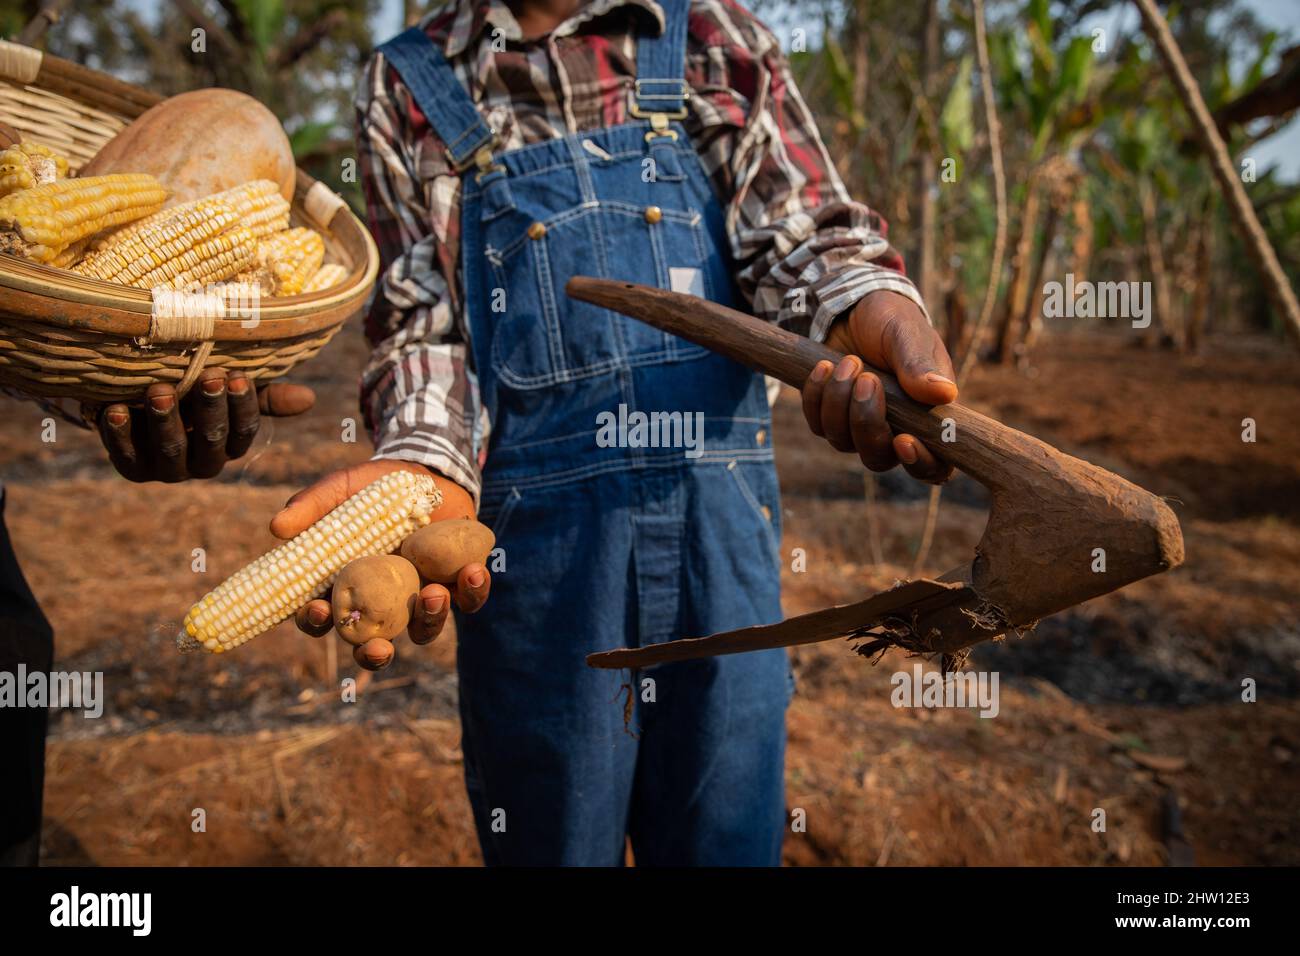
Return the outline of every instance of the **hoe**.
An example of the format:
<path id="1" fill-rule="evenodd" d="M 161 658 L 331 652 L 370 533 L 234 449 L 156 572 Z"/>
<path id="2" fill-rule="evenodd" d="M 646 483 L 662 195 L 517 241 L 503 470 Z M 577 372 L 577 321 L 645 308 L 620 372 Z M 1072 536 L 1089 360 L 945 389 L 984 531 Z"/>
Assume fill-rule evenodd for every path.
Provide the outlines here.
<path id="1" fill-rule="evenodd" d="M 971 562 L 933 579 L 914 579 L 855 603 L 793 617 L 779 623 L 589 655 L 587 664 L 605 669 L 637 668 L 673 661 L 846 638 L 861 639 L 860 653 L 873 653 L 894 646 L 960 663 L 970 646 L 1006 633 L 1029 631 L 1042 618 L 1181 564 L 1184 547 L 1179 524 L 1165 501 L 1115 474 L 1069 455 L 957 403 L 931 407 L 908 398 L 894 377 L 877 371 L 885 391 L 888 423 L 894 430 L 914 435 L 990 491 L 990 518 Z M 613 280 L 576 277 L 566 286 L 569 296 L 623 313 L 800 388 L 818 361 L 842 359 L 836 351 L 756 318 L 694 296 Z"/>

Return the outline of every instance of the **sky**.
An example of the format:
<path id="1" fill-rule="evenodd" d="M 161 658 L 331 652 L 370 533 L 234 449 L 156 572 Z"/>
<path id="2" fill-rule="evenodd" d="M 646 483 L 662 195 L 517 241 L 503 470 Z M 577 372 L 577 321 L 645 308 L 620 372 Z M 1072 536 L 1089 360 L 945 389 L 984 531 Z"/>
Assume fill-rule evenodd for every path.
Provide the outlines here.
<path id="1" fill-rule="evenodd" d="M 1278 167 L 1279 177 L 1290 182 L 1300 181 L 1300 116 L 1273 136 L 1257 145 L 1252 153 L 1260 173 L 1274 165 Z M 1283 41 L 1278 47 L 1286 47 L 1288 36 L 1290 43 L 1300 43 L 1300 0 L 1246 0 L 1245 5 L 1255 11 L 1260 20 L 1280 33 Z M 402 0 L 384 0 L 376 25 L 376 36 L 385 38 L 398 32 L 402 25 Z M 1137 18 L 1136 10 L 1129 8 L 1124 24 L 1126 29 L 1134 28 Z M 1113 14 L 1101 19 L 1105 23 L 1112 23 Z M 743 6 L 751 6 L 744 0 L 740 0 Z"/>

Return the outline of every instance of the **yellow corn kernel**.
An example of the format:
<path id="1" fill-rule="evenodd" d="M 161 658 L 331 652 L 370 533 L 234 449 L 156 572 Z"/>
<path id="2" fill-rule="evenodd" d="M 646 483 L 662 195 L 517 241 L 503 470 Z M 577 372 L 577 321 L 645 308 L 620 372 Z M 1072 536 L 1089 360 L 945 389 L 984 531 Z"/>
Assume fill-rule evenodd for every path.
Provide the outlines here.
<path id="1" fill-rule="evenodd" d="M 290 296 L 300 293 L 309 278 L 320 268 L 325 253 L 323 237 L 307 227 L 299 227 L 272 235 L 260 243 L 258 253 L 259 264 L 268 269 L 276 279 L 276 296 Z"/>
<path id="2" fill-rule="evenodd" d="M 237 226 L 194 246 L 176 258 L 169 260 L 131 284 L 148 289 L 160 287 L 179 289 L 221 282 L 249 268 L 255 262 L 257 245 L 250 232 L 242 226 Z"/>
<path id="3" fill-rule="evenodd" d="M 258 239 L 286 230 L 289 226 L 290 216 L 290 205 L 280 194 L 278 185 L 269 180 L 254 180 L 227 190 L 212 197 L 226 203 L 239 215 L 241 223 Z"/>
<path id="4" fill-rule="evenodd" d="M 161 287 L 177 289 L 223 281 L 247 269 L 255 262 L 257 246 L 252 233 L 240 223 L 234 210 L 217 200 L 206 200 L 199 204 L 178 212 L 86 258 L 74 271 L 106 281 L 148 289 Z"/>
<path id="5" fill-rule="evenodd" d="M 208 203 L 220 202 L 232 209 L 246 228 L 258 239 L 288 228 L 290 216 L 290 205 L 279 193 L 278 185 L 269 180 L 254 180 L 213 195 L 179 204 L 119 229 L 94 238 L 91 244 L 92 251 L 99 252 L 130 240 L 145 230 L 150 229 L 178 215 L 202 208 Z"/>
<path id="6" fill-rule="evenodd" d="M 244 567 L 191 607 L 176 643 L 184 651 L 200 646 L 217 654 L 237 647 L 291 617 L 299 607 L 324 594 L 345 566 L 358 558 L 394 552 L 406 537 L 429 522 L 431 513 L 443 499 L 431 477 L 404 470 L 391 472 L 369 484 L 303 532 Z"/>
<path id="7" fill-rule="evenodd" d="M 87 247 L 88 241 L 84 239 L 70 245 L 57 255 L 48 265 L 62 269 L 71 269 L 79 262 Z"/>
<path id="8" fill-rule="evenodd" d="M 67 160 L 46 146 L 31 142 L 15 144 L 0 152 L 0 198 L 17 191 L 67 178 L 69 168 Z"/>
<path id="9" fill-rule="evenodd" d="M 322 266 L 307 282 L 300 291 L 306 293 L 320 291 L 331 288 L 344 280 L 348 274 L 348 269 L 340 264 L 333 263 Z"/>
<path id="10" fill-rule="evenodd" d="M 70 245 L 104 230 L 150 215 L 160 209 L 167 193 L 155 177 L 145 174 L 114 174 L 105 176 L 65 180 L 39 185 L 0 198 L 0 252 L 19 255 L 41 263 L 50 263 Z"/>
<path id="11" fill-rule="evenodd" d="M 88 257 L 76 270 L 94 278 L 125 284 L 134 284 L 142 277 L 177 259 L 198 245 L 232 228 L 239 219 L 233 209 L 220 202 L 208 201 L 203 204 L 175 212 L 159 220 L 152 216 L 153 224 L 137 231 L 134 235 Z"/>

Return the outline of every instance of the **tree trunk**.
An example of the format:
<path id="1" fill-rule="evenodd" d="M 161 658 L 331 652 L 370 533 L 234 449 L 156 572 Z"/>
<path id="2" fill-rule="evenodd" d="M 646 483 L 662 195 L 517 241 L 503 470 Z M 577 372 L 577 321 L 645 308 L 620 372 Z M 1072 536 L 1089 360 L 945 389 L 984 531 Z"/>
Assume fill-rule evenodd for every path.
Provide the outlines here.
<path id="1" fill-rule="evenodd" d="M 854 113 L 858 116 L 868 116 L 868 98 L 870 87 L 870 28 L 869 24 L 871 0 L 853 0 L 847 38 L 849 43 L 853 74 L 851 92 Z M 832 150 L 836 169 L 851 195 L 862 196 L 866 186 L 864 172 L 868 165 L 865 155 L 869 147 L 867 128 L 855 129 L 848 119 L 842 118 L 836 125 L 835 135 L 838 140 L 838 148 Z"/>
<path id="2" fill-rule="evenodd" d="M 1018 342 L 1016 328 L 1018 319 L 1026 310 L 1029 287 L 1030 258 L 1033 252 L 1035 233 L 1040 202 L 1039 187 L 1039 172 L 1035 168 L 1028 179 L 1018 227 L 1019 231 L 1011 261 L 1012 275 L 1000 324 L 994 359 L 1004 365 L 1012 363 Z"/>
<path id="3" fill-rule="evenodd" d="M 1007 231 L 1007 207 L 1006 184 L 1001 145 L 1000 124 L 996 108 L 989 58 L 983 0 L 972 0 L 972 19 L 992 168 L 994 178 L 996 225 L 989 274 L 981 309 L 958 363 L 957 376 L 959 382 L 963 381 L 978 356 L 985 329 L 991 317 L 999 288 Z"/>
<path id="4" fill-rule="evenodd" d="M 1188 354 L 1199 354 L 1208 317 L 1212 271 L 1213 207 L 1212 196 L 1207 196 L 1201 214 L 1195 246 L 1194 263 L 1194 274 L 1192 278 L 1193 295 L 1188 313 L 1184 347 Z"/>
<path id="5" fill-rule="evenodd" d="M 947 291 L 944 297 L 945 305 L 944 310 L 946 318 L 945 345 L 950 355 L 955 357 L 960 353 L 969 330 L 967 325 L 968 309 L 966 295 L 960 283 L 956 281 Z"/>
<path id="6" fill-rule="evenodd" d="M 1029 290 L 1026 307 L 1020 318 L 1018 335 L 1022 336 L 1017 359 L 1022 363 L 1026 362 L 1030 351 L 1033 347 L 1042 329 L 1041 291 L 1043 287 L 1043 277 L 1050 259 L 1055 236 L 1060 220 L 1060 210 L 1053 204 L 1049 206 L 1043 229 L 1043 234 L 1031 281 L 1028 286 Z"/>
<path id="7" fill-rule="evenodd" d="M 1139 189 L 1146 253 L 1154 296 L 1155 317 L 1145 334 L 1147 340 L 1163 347 L 1171 347 L 1177 343 L 1171 329 L 1173 318 L 1169 295 L 1168 275 L 1157 223 L 1157 210 L 1154 193 L 1149 181 L 1144 177 L 1139 182 Z"/>
<path id="8" fill-rule="evenodd" d="M 1071 270 L 1075 277 L 1076 287 L 1080 281 L 1086 281 L 1090 270 L 1094 239 L 1092 220 L 1087 200 L 1078 196 L 1073 202 L 1071 212 L 1074 228 L 1074 234 L 1071 246 Z"/>
<path id="9" fill-rule="evenodd" d="M 918 251 L 914 279 L 924 301 L 932 306 L 938 303 L 935 261 L 938 177 L 936 139 L 938 131 L 929 124 L 930 128 L 917 158 L 918 241 Z M 922 23 L 922 50 L 920 83 L 923 96 L 933 102 L 935 79 L 939 54 L 939 27 L 938 0 L 927 0 Z M 926 115 L 934 115 L 931 109 Z"/>
<path id="10" fill-rule="evenodd" d="M 870 0 L 855 0 L 856 19 L 854 24 L 853 49 L 853 67 L 854 71 L 852 91 L 854 105 L 861 115 L 867 115 L 868 99 L 870 84 L 870 51 L 869 47 L 871 23 L 871 7 Z"/>

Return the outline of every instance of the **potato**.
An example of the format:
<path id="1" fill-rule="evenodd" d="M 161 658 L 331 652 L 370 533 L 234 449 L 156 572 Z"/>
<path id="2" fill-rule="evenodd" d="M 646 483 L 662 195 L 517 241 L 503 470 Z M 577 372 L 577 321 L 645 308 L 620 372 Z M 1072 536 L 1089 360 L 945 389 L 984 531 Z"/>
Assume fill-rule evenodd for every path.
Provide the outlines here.
<path id="1" fill-rule="evenodd" d="M 10 146 L 18 144 L 22 142 L 20 133 L 12 127 L 4 123 L 0 122 L 0 151 Z"/>
<path id="2" fill-rule="evenodd" d="M 416 531 L 403 542 L 400 554 L 413 564 L 424 579 L 446 585 L 453 585 L 461 568 L 470 563 L 485 563 L 496 541 L 491 529 L 477 521 L 466 519 L 450 519 L 431 523 Z"/>
<path id="3" fill-rule="evenodd" d="M 350 644 L 359 647 L 374 639 L 391 640 L 407 627 L 413 613 L 420 588 L 419 576 L 410 561 L 395 555 L 380 555 L 361 558 L 348 564 L 335 580 L 332 591 L 332 608 L 335 627 L 342 638 Z"/>
<path id="4" fill-rule="evenodd" d="M 297 173 L 288 138 L 275 114 L 252 97 L 230 89 L 210 88 L 175 95 L 152 107 L 112 138 L 81 171 L 81 177 L 125 172 L 154 174 L 169 191 L 165 208 L 258 179 L 276 181 L 284 198 L 291 202 Z"/>

